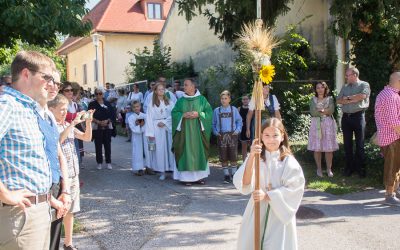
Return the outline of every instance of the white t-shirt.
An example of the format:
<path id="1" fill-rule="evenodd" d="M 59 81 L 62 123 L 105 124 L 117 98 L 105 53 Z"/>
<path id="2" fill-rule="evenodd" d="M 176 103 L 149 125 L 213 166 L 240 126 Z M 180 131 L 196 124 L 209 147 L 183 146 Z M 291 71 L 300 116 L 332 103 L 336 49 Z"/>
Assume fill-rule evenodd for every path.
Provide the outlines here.
<path id="1" fill-rule="evenodd" d="M 139 100 L 142 104 L 144 100 L 143 99 L 143 93 L 141 92 L 136 93 L 134 92 L 130 92 L 128 96 L 128 102 L 131 103 L 134 101 Z"/>
<path id="2" fill-rule="evenodd" d="M 274 103 L 274 109 L 275 111 L 279 111 L 280 109 L 280 105 L 278 101 L 278 100 L 275 95 L 272 95 L 272 96 Z M 254 110 L 255 108 L 255 104 L 253 99 L 252 99 L 249 104 L 249 110 Z M 264 103 L 266 106 L 270 106 L 271 105 L 270 103 L 270 99 L 269 97 L 266 99 L 264 99 Z"/>

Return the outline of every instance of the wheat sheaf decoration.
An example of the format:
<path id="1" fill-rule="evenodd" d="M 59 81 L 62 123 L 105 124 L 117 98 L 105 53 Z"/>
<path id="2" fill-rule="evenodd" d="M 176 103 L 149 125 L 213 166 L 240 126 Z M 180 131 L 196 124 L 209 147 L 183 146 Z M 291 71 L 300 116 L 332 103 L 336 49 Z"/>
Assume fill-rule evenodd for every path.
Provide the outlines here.
<path id="1" fill-rule="evenodd" d="M 261 81 L 267 84 L 271 82 L 275 74 L 275 69 L 270 60 L 272 50 L 280 44 L 280 42 L 274 35 L 272 29 L 263 27 L 263 24 L 261 20 L 257 20 L 246 24 L 244 24 L 241 31 L 238 35 L 237 43 L 241 49 L 251 56 L 253 60 L 253 64 L 252 65 L 254 73 L 256 73 Z"/>

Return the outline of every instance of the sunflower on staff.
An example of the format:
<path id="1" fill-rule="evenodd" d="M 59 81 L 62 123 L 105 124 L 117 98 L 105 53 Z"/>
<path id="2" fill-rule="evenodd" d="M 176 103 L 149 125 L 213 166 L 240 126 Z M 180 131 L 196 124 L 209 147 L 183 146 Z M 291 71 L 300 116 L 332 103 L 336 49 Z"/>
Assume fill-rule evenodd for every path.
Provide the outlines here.
<path id="1" fill-rule="evenodd" d="M 259 72 L 259 77 L 261 80 L 263 82 L 267 84 L 271 83 L 275 74 L 275 69 L 274 65 L 262 65 L 262 66 Z"/>

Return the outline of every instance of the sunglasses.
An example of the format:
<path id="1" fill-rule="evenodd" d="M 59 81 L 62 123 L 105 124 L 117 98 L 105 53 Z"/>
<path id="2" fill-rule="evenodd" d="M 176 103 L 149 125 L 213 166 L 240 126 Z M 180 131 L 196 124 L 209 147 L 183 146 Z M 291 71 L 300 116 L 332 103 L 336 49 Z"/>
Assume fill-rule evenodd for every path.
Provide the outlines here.
<path id="1" fill-rule="evenodd" d="M 99 92 L 97 93 L 94 94 L 96 95 L 103 95 L 103 93 Z"/>
<path id="2" fill-rule="evenodd" d="M 54 79 L 52 75 L 47 74 L 40 71 L 33 70 L 29 69 L 32 73 L 33 72 L 41 74 L 41 77 L 48 83 L 53 82 L 54 84 Z"/>
<path id="3" fill-rule="evenodd" d="M 72 92 L 74 90 L 72 89 L 64 89 L 63 92 Z"/>

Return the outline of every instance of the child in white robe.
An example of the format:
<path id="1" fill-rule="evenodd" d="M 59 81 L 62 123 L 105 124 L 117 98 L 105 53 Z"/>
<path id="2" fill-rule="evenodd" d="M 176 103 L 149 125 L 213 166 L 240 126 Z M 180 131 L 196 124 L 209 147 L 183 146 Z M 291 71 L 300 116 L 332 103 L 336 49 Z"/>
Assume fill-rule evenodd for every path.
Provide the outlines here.
<path id="1" fill-rule="evenodd" d="M 176 165 L 175 162 L 175 158 L 171 149 L 172 147 L 172 121 L 171 112 L 175 104 L 165 96 L 165 89 L 163 83 L 158 83 L 155 87 L 152 99 L 147 109 L 146 130 L 145 135 L 156 144 L 153 154 L 155 157 L 155 161 L 152 167 L 156 171 L 161 173 L 159 179 L 164 181 L 166 177 L 165 172 L 169 171 L 173 171 Z"/>
<path id="2" fill-rule="evenodd" d="M 145 156 L 147 156 L 147 143 L 145 143 L 146 139 L 144 135 L 145 130 L 145 126 L 146 114 L 140 112 L 141 108 L 141 103 L 137 100 L 132 103 L 132 113 L 128 119 L 129 128 L 131 131 L 132 156 L 132 173 L 138 176 L 144 175 L 144 169 L 146 165 L 146 160 Z"/>
<path id="3" fill-rule="evenodd" d="M 233 182 L 236 187 L 243 195 L 252 194 L 245 211 L 240 229 L 237 249 L 242 250 L 254 249 L 254 206 L 255 202 L 260 202 L 260 229 L 261 249 L 288 250 L 297 249 L 296 213 L 300 205 L 304 190 L 305 180 L 301 167 L 290 151 L 287 133 L 281 121 L 276 118 L 270 118 L 263 124 L 261 137 L 262 143 L 258 144 L 258 140 L 254 140 L 251 147 L 250 153 L 243 164 L 234 176 Z M 255 191 L 255 176 L 254 171 L 256 154 L 260 154 L 260 189 Z"/>

